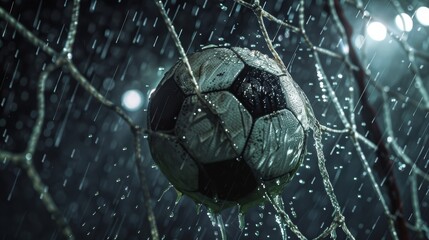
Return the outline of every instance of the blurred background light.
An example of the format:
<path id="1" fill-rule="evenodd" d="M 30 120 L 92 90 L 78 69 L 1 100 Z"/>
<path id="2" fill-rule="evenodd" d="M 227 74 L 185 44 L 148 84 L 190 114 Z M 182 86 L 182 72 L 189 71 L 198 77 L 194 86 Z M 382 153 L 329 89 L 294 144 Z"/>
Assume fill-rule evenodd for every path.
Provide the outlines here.
<path id="1" fill-rule="evenodd" d="M 376 41 L 383 41 L 386 37 L 387 33 L 387 29 L 386 28 L 382 23 L 378 22 L 370 22 L 367 28 L 367 33 L 371 39 L 375 40 Z"/>
<path id="2" fill-rule="evenodd" d="M 341 48 L 343 52 L 347 54 L 348 52 L 349 54 L 349 50 L 350 50 L 348 45 L 346 44 L 341 44 Z"/>
<path id="3" fill-rule="evenodd" d="M 139 109 L 140 109 L 143 104 L 143 99 L 142 94 L 140 91 L 136 90 L 132 89 L 134 90 L 129 90 L 125 92 L 122 96 L 122 104 L 127 110 L 131 111 L 135 111 Z"/>
<path id="4" fill-rule="evenodd" d="M 412 19 L 409 15 L 405 13 L 400 13 L 402 14 L 398 14 L 395 18 L 395 23 L 398 28 L 402 31 L 410 32 L 411 31 L 413 27 L 413 23 Z"/>
<path id="5" fill-rule="evenodd" d="M 429 8 L 423 6 L 417 9 L 415 14 L 417 19 L 419 22 L 421 24 L 425 26 L 429 26 Z"/>
<path id="6" fill-rule="evenodd" d="M 355 44 L 358 49 L 361 49 L 359 48 L 363 47 L 365 40 L 365 36 L 361 35 L 358 35 L 355 39 Z"/>

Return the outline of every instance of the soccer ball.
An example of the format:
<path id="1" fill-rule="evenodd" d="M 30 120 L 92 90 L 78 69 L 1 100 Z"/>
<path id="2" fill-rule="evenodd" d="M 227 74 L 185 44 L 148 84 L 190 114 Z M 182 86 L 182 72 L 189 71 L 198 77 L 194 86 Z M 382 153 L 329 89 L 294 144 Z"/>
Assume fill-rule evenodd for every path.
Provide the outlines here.
<path id="1" fill-rule="evenodd" d="M 311 124 L 312 110 L 305 95 L 288 73 L 282 72 L 275 62 L 260 52 L 242 48 L 209 47 L 188 56 L 189 61 L 202 95 L 197 95 L 189 73 L 183 61 L 178 61 L 166 74 L 150 98 L 148 110 L 148 128 L 153 131 L 168 134 L 172 138 L 168 138 L 158 135 L 150 135 L 148 139 L 152 157 L 161 170 L 176 189 L 214 211 L 218 211 L 238 204 L 245 208 L 264 201 L 264 193 L 279 194 L 295 174 L 305 155 L 306 136 Z"/>

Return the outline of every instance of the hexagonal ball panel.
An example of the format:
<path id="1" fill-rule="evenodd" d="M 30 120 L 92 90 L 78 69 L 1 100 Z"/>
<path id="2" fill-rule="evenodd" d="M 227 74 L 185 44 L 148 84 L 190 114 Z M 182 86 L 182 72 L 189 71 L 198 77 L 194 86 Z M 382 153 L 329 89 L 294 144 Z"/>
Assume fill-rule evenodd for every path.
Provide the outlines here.
<path id="1" fill-rule="evenodd" d="M 201 92 L 207 92 L 226 89 L 231 85 L 244 66 L 244 64 L 231 49 L 225 48 L 207 48 L 209 49 L 204 49 L 189 56 L 188 57 L 189 62 L 193 71 L 194 76 L 198 83 Z M 194 86 L 191 81 L 191 78 L 185 65 L 182 61 L 180 61 L 175 72 L 175 79 L 177 83 L 187 95 L 195 93 Z"/>
<path id="2" fill-rule="evenodd" d="M 302 152 L 304 149 L 304 140 L 305 138 L 303 129 L 294 115 L 289 110 L 285 109 L 275 113 L 264 116 L 258 119 L 255 123 L 243 156 L 245 160 L 254 171 L 264 180 L 269 180 L 294 171 L 298 168 L 303 156 Z"/>
<path id="3" fill-rule="evenodd" d="M 235 47 L 231 48 L 240 58 L 245 64 L 256 68 L 261 69 L 278 76 L 282 74 L 284 74 L 275 61 L 264 54 L 258 51 L 248 49 L 246 48 Z"/>
<path id="4" fill-rule="evenodd" d="M 183 92 L 176 83 L 172 77 L 163 80 L 162 81 L 150 98 L 149 106 L 148 121 L 148 125 L 151 130 L 158 131 L 172 131 L 176 123 L 177 117 L 181 108 L 183 102 L 185 98 L 185 96 Z M 170 76 L 172 74 L 166 74 L 166 77 Z"/>
<path id="5" fill-rule="evenodd" d="M 174 142 L 163 137 L 154 135 L 151 135 L 148 140 L 152 156 L 154 160 L 167 178 L 179 191 L 198 191 L 198 167 L 195 163 L 178 142 Z"/>
<path id="6" fill-rule="evenodd" d="M 312 121 L 313 111 L 309 103 L 307 98 L 299 86 L 293 80 L 290 75 L 280 76 L 280 84 L 282 89 L 286 96 L 287 102 L 287 108 L 291 110 L 302 124 L 304 128 L 304 130 L 308 130 Z"/>
<path id="7" fill-rule="evenodd" d="M 176 126 L 176 135 L 195 160 L 204 163 L 209 163 L 236 158 L 241 154 L 251 129 L 252 119 L 251 115 L 231 93 L 224 91 L 210 93 L 205 95 L 206 102 L 210 105 L 210 109 L 198 99 L 196 95 L 186 98 L 180 112 Z"/>

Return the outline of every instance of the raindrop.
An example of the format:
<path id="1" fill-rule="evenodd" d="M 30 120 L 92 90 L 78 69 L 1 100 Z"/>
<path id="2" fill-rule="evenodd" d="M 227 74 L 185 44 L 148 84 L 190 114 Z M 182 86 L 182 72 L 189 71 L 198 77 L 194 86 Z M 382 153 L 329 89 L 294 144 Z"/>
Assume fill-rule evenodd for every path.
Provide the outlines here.
<path id="1" fill-rule="evenodd" d="M 177 196 L 175 201 L 175 205 L 176 207 L 182 198 L 183 196 L 183 193 L 179 191 L 176 190 Z"/>
<path id="2" fill-rule="evenodd" d="M 245 217 L 243 212 L 239 211 L 238 215 L 239 229 L 242 230 L 244 229 L 245 225 Z"/>
<path id="3" fill-rule="evenodd" d="M 115 87 L 115 83 L 113 79 L 111 78 L 108 78 L 104 79 L 104 80 L 102 85 L 104 90 L 109 91 L 110 91 Z"/>
<path id="4" fill-rule="evenodd" d="M 226 240 L 227 239 L 226 234 L 225 225 L 223 221 L 222 216 L 221 214 L 217 214 L 216 216 L 217 226 L 219 227 L 221 235 L 221 239 L 224 240 Z"/>
<path id="5" fill-rule="evenodd" d="M 7 201 L 10 201 L 16 185 L 18 178 L 21 172 L 21 170 L 20 168 L 17 172 L 16 177 L 13 184 L 11 189 L 7 198 Z"/>
<path id="6" fill-rule="evenodd" d="M 196 207 L 196 212 L 198 215 L 201 211 L 202 204 L 199 203 L 195 205 Z"/>
<path id="7" fill-rule="evenodd" d="M 214 214 L 212 209 L 209 208 L 207 211 L 207 215 L 209 218 L 212 224 L 212 226 L 216 226 L 216 218 Z"/>

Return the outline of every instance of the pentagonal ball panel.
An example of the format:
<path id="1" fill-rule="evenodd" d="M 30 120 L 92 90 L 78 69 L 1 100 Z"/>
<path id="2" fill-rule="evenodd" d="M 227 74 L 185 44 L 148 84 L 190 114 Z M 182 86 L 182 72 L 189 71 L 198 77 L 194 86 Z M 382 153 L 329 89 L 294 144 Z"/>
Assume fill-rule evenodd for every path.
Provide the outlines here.
<path id="1" fill-rule="evenodd" d="M 176 123 L 177 117 L 181 108 L 183 102 L 185 98 L 185 94 L 183 92 L 176 83 L 172 77 L 163 80 L 162 81 L 150 98 L 148 120 L 148 124 L 151 130 L 158 131 L 172 131 Z M 166 77 L 171 76 L 171 74 L 167 74 Z"/>
<path id="2" fill-rule="evenodd" d="M 231 93 L 224 91 L 210 93 L 203 96 L 205 103 L 195 95 L 186 98 L 180 112 L 176 126 L 176 134 L 184 146 L 197 161 L 204 163 L 210 163 L 234 158 L 238 157 L 243 150 L 246 140 L 250 132 L 252 121 L 251 115 Z"/>
<path id="3" fill-rule="evenodd" d="M 268 72 L 251 66 L 246 66 L 237 77 L 230 90 L 246 108 L 251 114 L 254 119 L 264 115 L 267 115 L 276 111 L 287 108 L 286 99 L 281 87 L 279 77 Z"/>
<path id="4" fill-rule="evenodd" d="M 247 65 L 260 69 L 262 69 L 277 76 L 283 74 L 282 70 L 279 67 L 277 63 L 266 55 L 258 51 L 252 50 L 245 48 L 233 47 L 232 49 L 242 60 Z"/>
<path id="5" fill-rule="evenodd" d="M 285 109 L 275 113 L 264 116 L 258 119 L 255 123 L 243 156 L 249 165 L 262 179 L 267 180 L 275 178 L 294 171 L 298 168 L 303 156 L 302 152 L 304 148 L 304 132 L 300 124 L 294 115 L 289 110 Z"/>
<path id="6" fill-rule="evenodd" d="M 188 57 L 189 62 L 195 78 L 198 83 L 201 92 L 207 92 L 225 89 L 229 87 L 244 66 L 243 62 L 237 57 L 231 49 L 225 48 L 209 48 L 193 54 Z M 192 82 L 189 72 L 183 62 L 179 62 L 176 70 L 175 71 L 175 79 L 177 83 L 183 90 L 187 94 L 191 94 L 195 93 L 195 86 Z"/>
<path id="7" fill-rule="evenodd" d="M 201 168 L 199 172 L 199 191 L 208 197 L 222 200 L 233 201 L 237 201 L 246 196 L 255 190 L 257 186 L 257 182 L 253 174 L 251 169 L 243 159 L 231 159 L 228 160 L 205 164 L 201 164 Z"/>
<path id="8" fill-rule="evenodd" d="M 152 156 L 154 160 L 157 164 L 161 170 L 168 179 L 178 190 L 187 191 L 198 191 L 198 168 L 196 164 L 186 152 L 179 143 L 161 136 L 154 135 L 150 135 L 149 140 L 149 144 Z"/>

